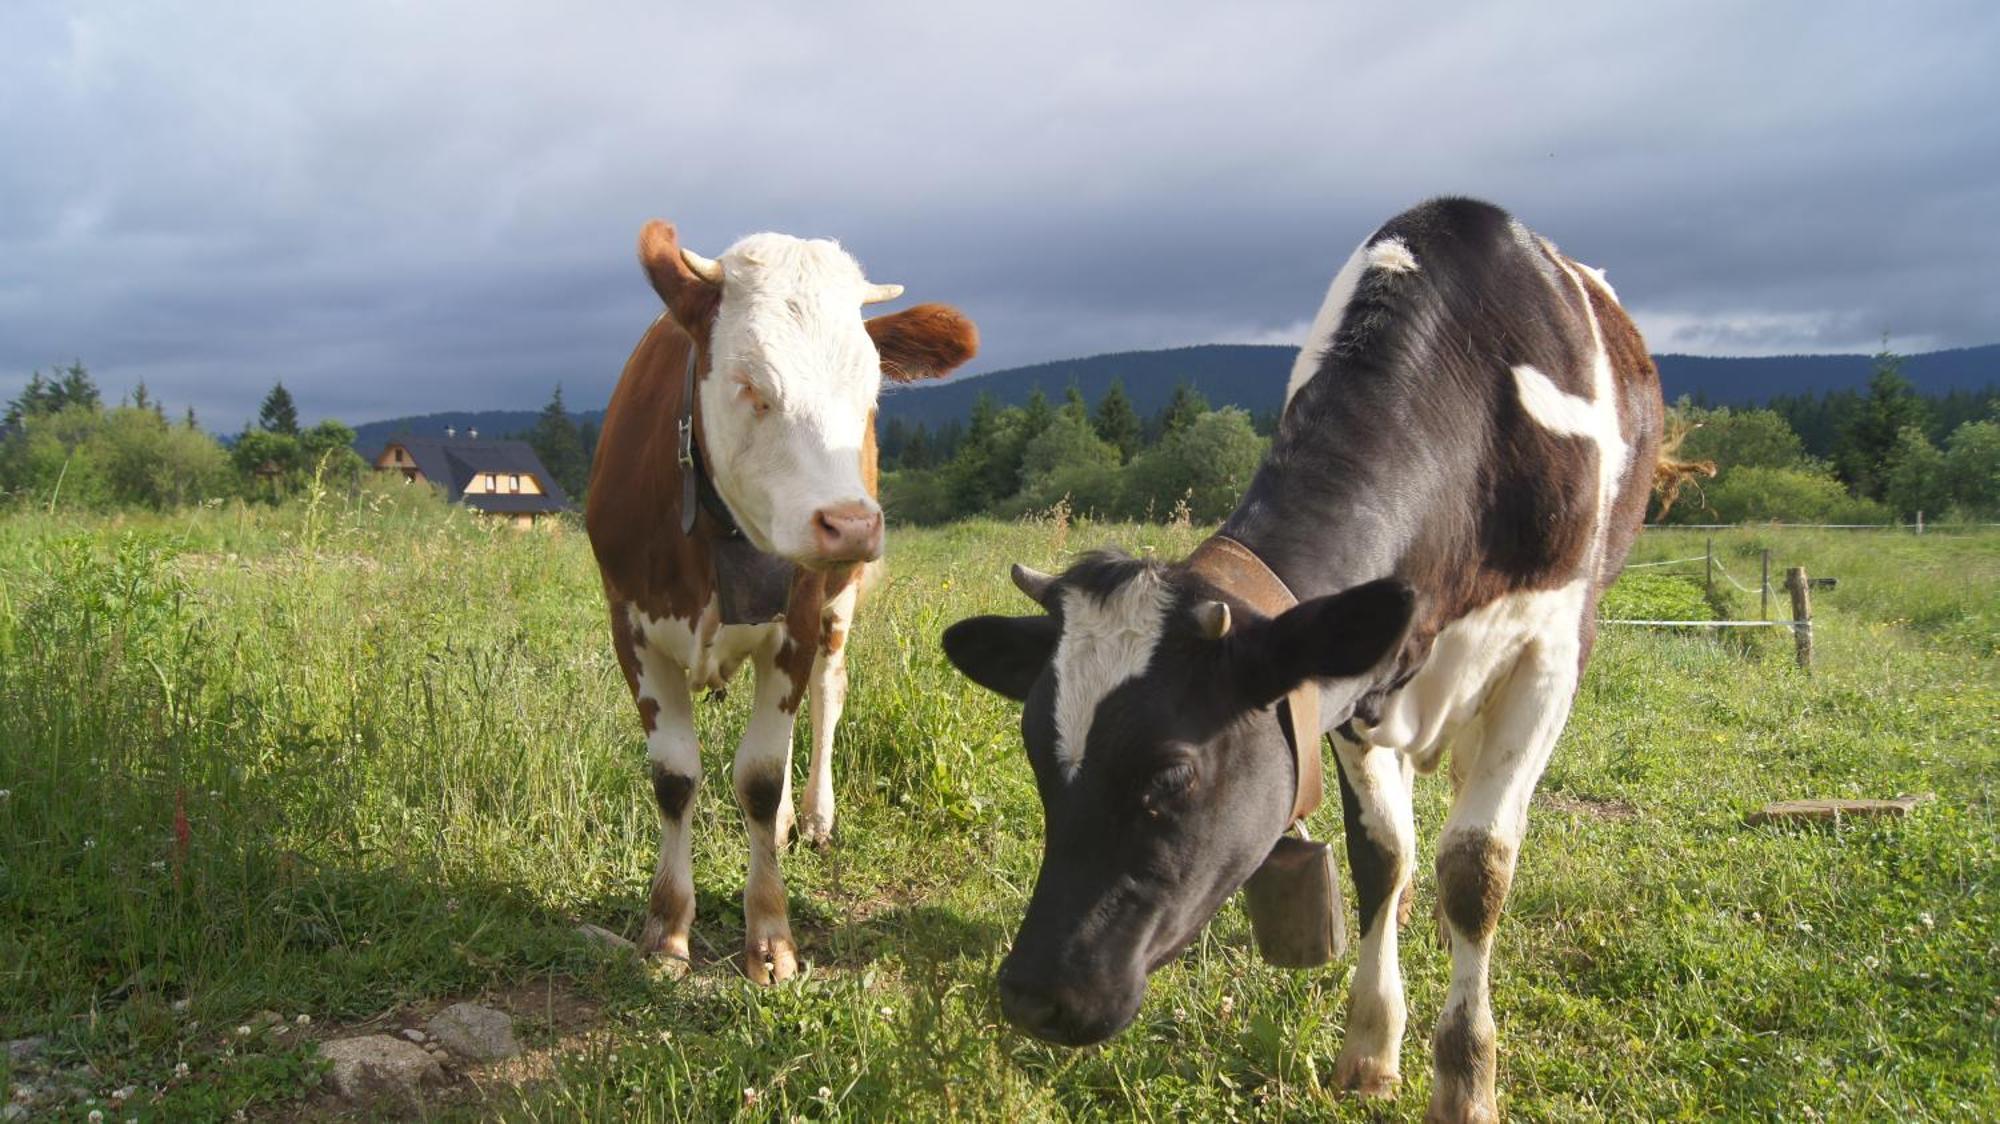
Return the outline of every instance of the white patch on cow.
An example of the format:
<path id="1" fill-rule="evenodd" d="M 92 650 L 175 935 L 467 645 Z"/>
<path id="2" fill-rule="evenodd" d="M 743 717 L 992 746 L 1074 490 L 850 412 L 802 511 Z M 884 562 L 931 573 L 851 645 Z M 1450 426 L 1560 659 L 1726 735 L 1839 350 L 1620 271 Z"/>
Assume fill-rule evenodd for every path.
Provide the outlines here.
<path id="1" fill-rule="evenodd" d="M 1477 719 L 1492 692 L 1531 643 L 1575 650 L 1589 580 L 1581 578 L 1557 589 L 1507 594 L 1451 622 L 1436 637 L 1429 657 L 1412 680 L 1386 700 L 1377 724 L 1354 723 L 1366 743 L 1401 750 L 1424 772 L 1434 769 L 1443 751 Z M 1566 698 L 1549 700 L 1550 705 L 1567 707 Z"/>
<path id="2" fill-rule="evenodd" d="M 1156 574 L 1143 570 L 1103 600 L 1073 587 L 1063 590 L 1063 632 L 1052 661 L 1056 676 L 1056 756 L 1066 773 L 1072 774 L 1080 767 L 1096 710 L 1112 689 L 1144 672 L 1159 639 L 1172 593 Z"/>
<path id="3" fill-rule="evenodd" d="M 1367 265 L 1366 254 L 1368 247 L 1365 242 L 1355 249 L 1332 281 L 1295 360 L 1286 386 L 1285 403 L 1287 407 L 1299 389 L 1317 373 L 1341 326 L 1347 309 Z"/>
<path id="4" fill-rule="evenodd" d="M 1368 267 L 1396 274 L 1417 272 L 1419 267 L 1416 258 L 1402 239 L 1391 236 L 1368 247 Z"/>
<path id="5" fill-rule="evenodd" d="M 725 688 L 745 660 L 762 651 L 774 651 L 785 635 L 783 620 L 750 625 L 720 625 L 718 604 L 713 597 L 698 624 L 682 618 L 656 618 L 645 615 L 634 606 L 629 608 L 629 619 L 637 629 L 641 641 L 637 646 L 642 672 L 642 697 L 645 680 L 669 674 L 668 663 L 673 664 L 673 673 L 683 675 L 691 691 Z"/>
<path id="6" fill-rule="evenodd" d="M 1575 266 L 1583 271 L 1599 285 L 1615 303 L 1618 299 L 1615 291 L 1610 284 L 1603 269 L 1572 261 Z"/>
<path id="7" fill-rule="evenodd" d="M 879 357 L 860 312 L 867 282 L 858 263 L 834 242 L 766 233 L 744 237 L 720 257 L 725 284 L 711 337 L 710 373 L 701 384 L 703 439 L 717 488 L 750 539 L 761 549 L 798 561 L 810 561 L 815 553 L 814 514 L 824 508 L 850 504 L 878 511 L 861 477 L 861 451 L 881 384 Z"/>

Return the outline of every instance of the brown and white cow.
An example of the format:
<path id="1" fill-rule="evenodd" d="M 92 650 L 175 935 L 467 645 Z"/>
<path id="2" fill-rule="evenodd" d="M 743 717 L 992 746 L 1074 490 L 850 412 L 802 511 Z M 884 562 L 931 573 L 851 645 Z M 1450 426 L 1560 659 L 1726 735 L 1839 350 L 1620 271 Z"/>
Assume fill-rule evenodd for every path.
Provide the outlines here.
<path id="1" fill-rule="evenodd" d="M 1592 643 L 1598 595 L 1620 572 L 1654 480 L 1663 411 L 1657 375 L 1638 334 L 1602 277 L 1488 204 L 1447 198 L 1407 211 L 1365 239 L 1336 276 L 1294 369 L 1272 449 L 1222 530 L 1179 565 L 1097 554 L 1055 578 L 1017 569 L 1016 581 L 1044 613 L 963 620 L 944 634 L 946 654 L 976 682 L 1024 702 L 1022 731 L 1047 816 L 1044 860 L 1023 924 L 998 976 L 1003 1012 L 1018 1026 L 1051 1040 L 1080 1045 L 1113 1035 L 1137 1014 L 1148 974 L 1176 956 L 1267 857 L 1288 825 L 1317 800 L 1318 735 L 1331 729 L 1363 937 L 1336 1079 L 1367 1096 L 1393 1092 L 1406 1016 L 1395 942 L 1415 857 L 1411 773 L 1436 769 L 1449 752 L 1453 800 L 1436 856 L 1439 910 L 1452 952 L 1451 983 L 1436 1025 L 1430 1118 L 1471 1121 L 1495 1116 L 1495 1033 L 1487 987 L 1495 926 L 1512 879 L 1532 791 L 1564 726 Z M 1293 692 L 1317 683 L 1316 709 Z"/>
<path id="2" fill-rule="evenodd" d="M 766 233 L 745 237 L 714 261 L 680 247 L 674 227 L 655 220 L 640 233 L 640 262 L 667 308 L 634 349 L 606 412 L 589 488 L 586 522 L 608 600 L 613 644 L 644 726 L 662 835 L 641 944 L 644 953 L 684 966 L 695 906 L 688 829 L 701 771 L 692 704 L 694 690 L 722 688 L 746 659 L 756 668 L 755 702 L 733 764 L 733 786 L 745 816 L 751 849 L 745 899 L 745 972 L 760 983 L 783 980 L 797 969 L 777 853 L 793 827 L 790 752 L 798 705 L 811 694 L 813 742 L 800 834 L 815 845 L 828 841 L 834 822 L 830 752 L 847 685 L 843 650 L 866 567 L 881 555 L 884 524 L 876 493 L 875 409 L 883 377 L 899 382 L 943 376 L 970 358 L 978 347 L 975 326 L 955 310 L 934 303 L 864 320 L 861 306 L 901 295 L 901 286 L 868 283 L 857 263 L 835 243 Z"/>

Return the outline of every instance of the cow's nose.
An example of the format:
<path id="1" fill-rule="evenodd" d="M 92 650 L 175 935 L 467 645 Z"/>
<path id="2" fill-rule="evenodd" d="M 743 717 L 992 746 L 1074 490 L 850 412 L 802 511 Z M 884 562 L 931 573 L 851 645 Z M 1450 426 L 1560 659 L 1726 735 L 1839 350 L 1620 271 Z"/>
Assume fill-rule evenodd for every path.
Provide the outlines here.
<path id="1" fill-rule="evenodd" d="M 822 508 L 815 512 L 812 521 L 813 541 L 821 560 L 829 562 L 861 562 L 874 560 L 881 555 L 883 536 L 883 521 L 880 507 L 864 501 L 851 501 Z"/>
<path id="2" fill-rule="evenodd" d="M 1002 973 L 998 981 L 1002 1012 L 1005 1018 L 1017 1028 L 1042 1038 L 1055 1038 L 1057 1026 L 1061 1018 L 1060 1009 L 1053 997 L 1038 990 L 1022 987 Z"/>

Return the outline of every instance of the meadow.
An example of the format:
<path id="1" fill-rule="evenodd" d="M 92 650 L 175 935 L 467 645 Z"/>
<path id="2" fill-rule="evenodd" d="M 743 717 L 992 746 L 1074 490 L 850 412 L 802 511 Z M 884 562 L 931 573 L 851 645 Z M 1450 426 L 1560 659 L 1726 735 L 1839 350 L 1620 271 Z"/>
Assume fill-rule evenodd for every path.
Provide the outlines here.
<path id="1" fill-rule="evenodd" d="M 1428 1095 L 1429 1041 L 1449 962 L 1429 938 L 1431 841 L 1446 807 L 1443 778 L 1420 778 L 1418 907 L 1402 953 L 1412 1016 L 1398 1101 L 1364 1106 L 1330 1088 L 1351 963 L 1294 973 L 1262 965 L 1233 903 L 1185 956 L 1156 975 L 1140 1020 L 1107 1046 L 1070 1052 L 1017 1035 L 1001 1020 L 991 981 L 1029 894 L 1040 852 L 1040 812 L 1009 704 L 965 684 L 942 659 L 936 637 L 960 615 L 1028 608 L 1004 575 L 1011 560 L 1055 570 L 1075 552 L 1111 542 L 1175 557 L 1198 541 L 1199 527 L 979 522 L 892 531 L 887 568 L 854 633 L 850 702 L 837 749 L 837 843 L 786 856 L 794 928 L 809 966 L 788 986 L 755 988 L 737 970 L 745 844 L 726 771 L 750 692 L 699 708 L 706 776 L 695 810 L 696 968 L 678 981 L 576 936 L 581 922 L 636 936 L 657 837 L 638 726 L 607 642 L 599 584 L 580 528 L 514 533 L 408 493 L 372 490 L 274 508 L 229 504 L 164 516 L 0 515 L 0 1039 L 45 1036 L 42 1117 L 156 1120 L 319 1118 L 349 1111 L 322 1089 L 315 1040 L 398 1025 L 459 998 L 483 998 L 514 1012 L 529 1054 L 459 1075 L 421 1112 L 442 1119 L 1417 1119 Z M 1818 666 L 1800 672 L 1787 637 L 1606 628 L 1538 800 L 1494 960 L 1502 1110 L 1517 1119 L 1992 1119 L 2000 1116 L 2000 767 L 2000 536 L 1746 529 L 1713 534 L 1726 567 L 1748 581 L 1760 550 L 1840 582 L 1816 596 Z M 1774 799 L 1935 793 L 1908 817 L 1819 828 L 1745 827 L 1745 814 Z M 1605 615 L 1755 610 L 1755 598 L 1704 593 L 1670 566 L 1623 584 Z M 1700 555 L 1705 532 L 1646 532 L 1634 561 Z M 26 1071 L 1 1059 L 10 1092 Z"/>

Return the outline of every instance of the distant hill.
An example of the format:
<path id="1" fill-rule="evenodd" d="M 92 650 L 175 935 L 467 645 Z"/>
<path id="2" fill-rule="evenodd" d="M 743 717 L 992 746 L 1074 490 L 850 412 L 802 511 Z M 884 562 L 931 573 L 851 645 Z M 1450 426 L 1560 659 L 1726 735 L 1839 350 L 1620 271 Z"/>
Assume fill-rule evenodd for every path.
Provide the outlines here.
<path id="1" fill-rule="evenodd" d="M 1054 400 L 1073 382 L 1093 405 L 1121 377 L 1139 415 L 1149 416 L 1164 407 L 1178 382 L 1186 379 L 1215 406 L 1236 405 L 1260 414 L 1278 409 L 1296 348 L 1262 345 L 1204 345 L 1177 349 L 1123 352 L 1031 365 L 930 384 L 892 388 L 882 396 L 881 416 L 935 426 L 968 416 L 977 397 L 988 392 L 1004 405 L 1024 403 L 1038 385 Z M 1757 357 L 1701 357 L 1671 354 L 1656 356 L 1668 400 L 1687 394 L 1718 404 L 1759 404 L 1776 395 L 1864 388 L 1874 367 L 1871 356 L 1846 354 Z M 538 415 L 535 410 L 442 412 L 358 425 L 356 448 L 370 456 L 392 435 L 441 436 L 448 426 L 496 437 L 530 429 Z M 1906 356 L 1902 368 L 1922 394 L 1941 394 L 1954 389 L 1977 390 L 2000 385 L 2000 344 Z M 578 422 L 601 420 L 602 410 L 578 412 Z"/>

